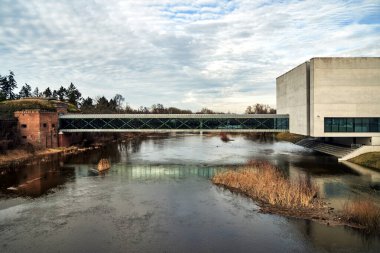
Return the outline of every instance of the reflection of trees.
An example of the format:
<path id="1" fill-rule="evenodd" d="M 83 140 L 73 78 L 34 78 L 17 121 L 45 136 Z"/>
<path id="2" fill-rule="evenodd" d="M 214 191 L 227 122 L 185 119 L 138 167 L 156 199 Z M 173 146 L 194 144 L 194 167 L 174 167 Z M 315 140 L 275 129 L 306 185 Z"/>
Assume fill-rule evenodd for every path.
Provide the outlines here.
<path id="1" fill-rule="evenodd" d="M 119 145 L 116 143 L 109 143 L 105 145 L 98 149 L 90 150 L 83 153 L 73 155 L 65 159 L 65 163 L 72 164 L 96 164 L 100 161 L 99 160 L 103 158 L 110 159 L 111 162 L 115 163 L 120 162 L 121 158 L 121 154 L 119 150 Z"/>
<path id="2" fill-rule="evenodd" d="M 5 193 L 9 194 L 11 192 L 17 195 L 37 197 L 45 193 L 49 190 L 65 183 L 70 178 L 74 178 L 74 168 L 60 167 L 60 161 L 56 159 L 48 162 L 41 162 L 24 165 L 21 167 L 16 167 L 6 170 L 8 171 L 0 176 L 0 190 Z M 6 189 L 9 187 L 13 187 L 12 191 Z"/>
<path id="3" fill-rule="evenodd" d="M 261 143 L 273 143 L 274 139 L 274 137 L 273 133 L 268 133 L 262 132 L 264 133 L 245 133 L 241 134 L 243 135 L 245 139 Z"/>
<path id="4" fill-rule="evenodd" d="M 128 152 L 137 153 L 140 151 L 142 143 L 145 139 L 146 138 L 132 138 L 134 139 L 129 139 L 119 143 L 118 145 L 118 149 L 120 153 L 125 153 L 125 156 L 127 157 L 129 156 Z"/>

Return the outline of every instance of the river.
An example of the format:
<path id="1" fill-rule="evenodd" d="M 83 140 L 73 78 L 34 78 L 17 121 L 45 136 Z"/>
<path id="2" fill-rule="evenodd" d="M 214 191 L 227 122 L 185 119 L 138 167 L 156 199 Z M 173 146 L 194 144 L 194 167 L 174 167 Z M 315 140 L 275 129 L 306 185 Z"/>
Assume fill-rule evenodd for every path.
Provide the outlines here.
<path id="1" fill-rule="evenodd" d="M 340 164 L 334 158 L 316 153 L 289 143 L 270 140 L 250 139 L 243 136 L 234 136 L 231 142 L 222 142 L 217 136 L 199 135 L 175 135 L 164 138 L 150 138 L 110 144 L 104 148 L 62 159 L 10 168 L 0 174 L 0 252 L 202 252 L 377 252 L 380 248 L 379 236 L 369 236 L 359 231 L 340 226 L 333 227 L 310 221 L 260 213 L 254 201 L 211 184 L 210 179 L 216 172 L 242 165 L 251 160 L 267 160 L 281 168 L 290 179 L 303 175 L 308 177 L 319 186 L 320 195 L 326 199 L 332 207 L 339 209 L 348 198 L 365 197 L 371 196 L 380 201 L 380 173 L 359 166 Z M 100 158 L 109 158 L 112 165 L 110 170 L 103 174 L 98 174 L 95 169 Z"/>

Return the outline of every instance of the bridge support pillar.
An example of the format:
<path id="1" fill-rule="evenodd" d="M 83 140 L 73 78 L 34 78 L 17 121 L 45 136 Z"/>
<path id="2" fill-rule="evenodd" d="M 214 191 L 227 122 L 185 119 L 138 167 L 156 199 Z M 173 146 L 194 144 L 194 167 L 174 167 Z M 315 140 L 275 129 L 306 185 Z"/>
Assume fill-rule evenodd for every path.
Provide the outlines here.
<path id="1" fill-rule="evenodd" d="M 69 147 L 71 144 L 71 136 L 69 136 L 69 135 L 62 132 L 59 132 L 58 139 L 58 143 L 59 147 Z"/>

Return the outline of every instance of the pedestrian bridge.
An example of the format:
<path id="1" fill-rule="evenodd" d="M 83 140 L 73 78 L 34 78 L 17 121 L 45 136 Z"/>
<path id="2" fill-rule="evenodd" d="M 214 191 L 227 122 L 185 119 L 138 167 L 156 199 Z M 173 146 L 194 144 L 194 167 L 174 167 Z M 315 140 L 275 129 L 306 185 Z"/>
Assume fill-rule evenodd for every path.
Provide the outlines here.
<path id="1" fill-rule="evenodd" d="M 208 132 L 287 132 L 289 128 L 289 115 L 270 114 L 179 114 L 68 114 L 59 116 L 59 130 L 62 132 L 199 132 L 203 131 Z"/>

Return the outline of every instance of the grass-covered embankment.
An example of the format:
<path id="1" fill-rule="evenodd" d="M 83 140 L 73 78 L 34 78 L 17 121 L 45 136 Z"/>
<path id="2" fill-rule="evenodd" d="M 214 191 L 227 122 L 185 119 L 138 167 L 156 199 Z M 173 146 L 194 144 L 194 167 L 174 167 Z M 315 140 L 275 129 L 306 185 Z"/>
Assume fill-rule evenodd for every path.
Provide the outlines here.
<path id="1" fill-rule="evenodd" d="M 55 100 L 51 100 L 38 98 L 30 98 L 26 99 L 10 100 L 0 102 L 0 113 L 5 115 L 8 114 L 13 117 L 13 112 L 21 110 L 39 109 L 42 110 L 51 111 L 55 111 L 57 102 L 58 103 L 63 103 L 67 105 L 68 112 L 73 112 L 71 113 L 79 112 L 79 109 L 74 105 L 67 102 L 63 102 Z"/>
<path id="2" fill-rule="evenodd" d="M 280 141 L 285 141 L 293 143 L 295 143 L 305 138 L 306 136 L 295 134 L 287 132 L 281 132 L 276 134 L 275 138 Z"/>
<path id="3" fill-rule="evenodd" d="M 371 168 L 380 169 L 380 152 L 373 152 L 369 153 L 366 153 L 351 159 L 349 161 L 363 166 Z"/>

